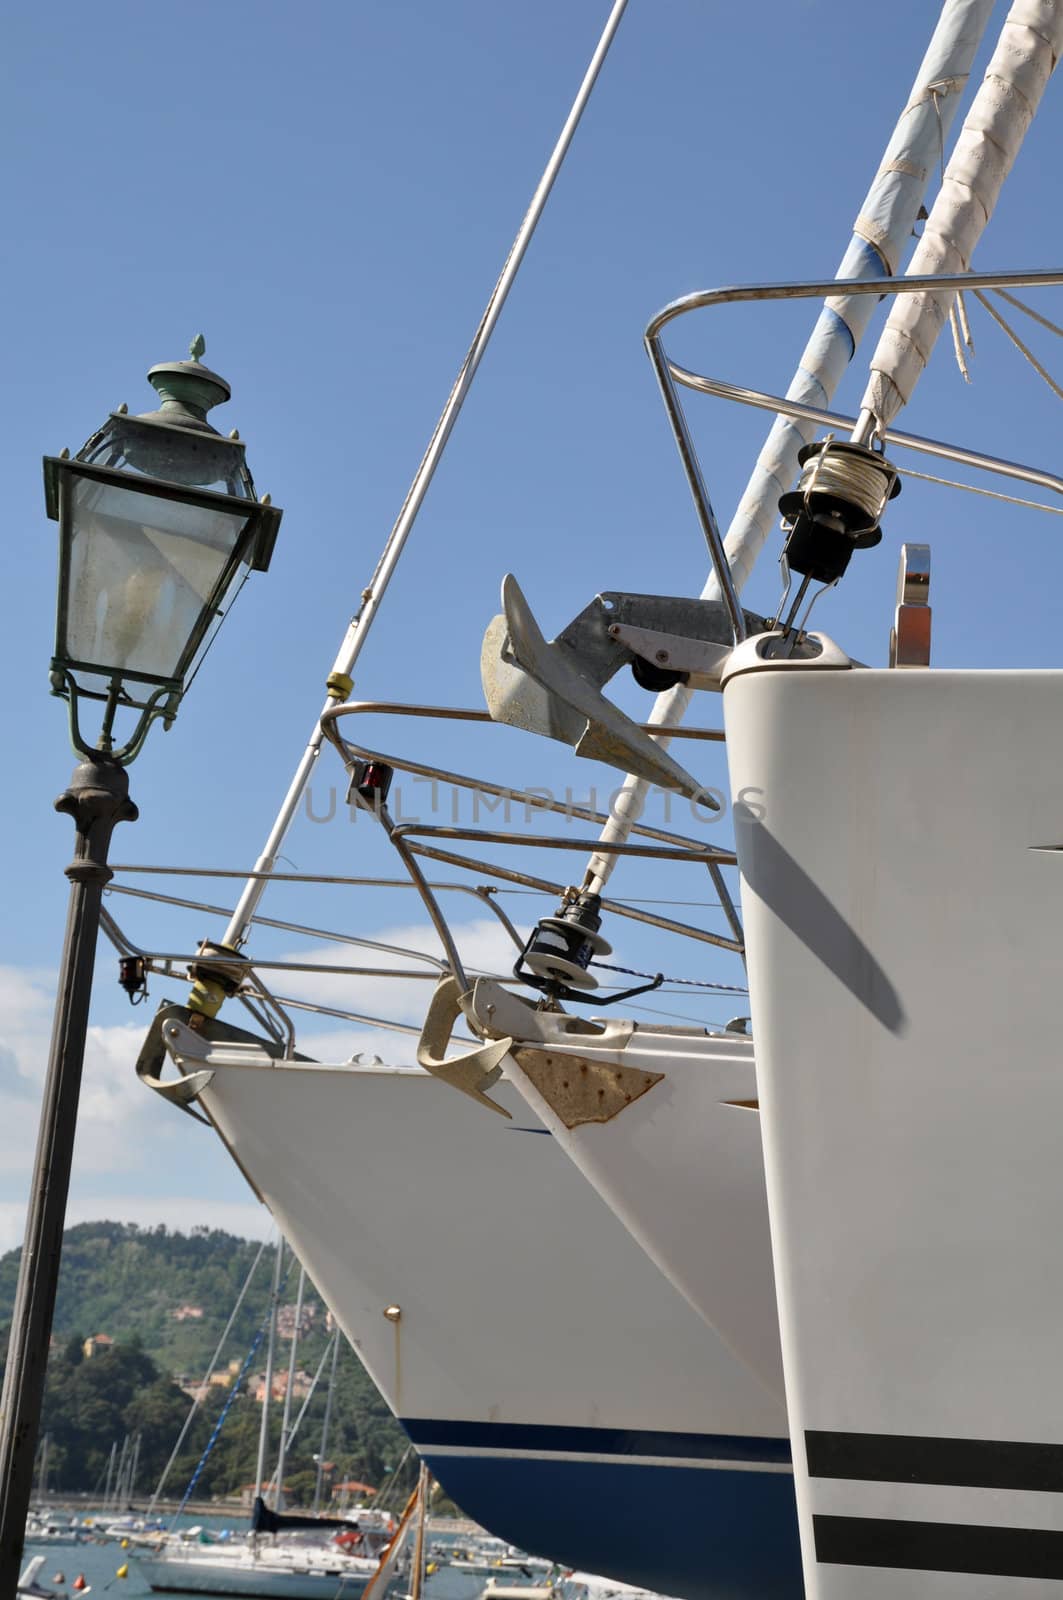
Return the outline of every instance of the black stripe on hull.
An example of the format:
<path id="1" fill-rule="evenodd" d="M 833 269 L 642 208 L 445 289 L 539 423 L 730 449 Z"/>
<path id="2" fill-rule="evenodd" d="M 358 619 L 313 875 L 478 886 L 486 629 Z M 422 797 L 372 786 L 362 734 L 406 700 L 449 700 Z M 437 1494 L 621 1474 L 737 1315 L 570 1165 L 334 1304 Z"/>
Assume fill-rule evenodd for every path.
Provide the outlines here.
<path id="1" fill-rule="evenodd" d="M 805 1435 L 809 1476 L 816 1478 L 927 1484 L 1041 1492 L 1063 1492 L 1063 1445 L 1039 1443 L 844 1432 L 807 1431 Z"/>
<path id="2" fill-rule="evenodd" d="M 824 1564 L 946 1572 L 1021 1578 L 1063 1579 L 1063 1531 L 822 1515 L 812 1516 L 817 1560 Z"/>

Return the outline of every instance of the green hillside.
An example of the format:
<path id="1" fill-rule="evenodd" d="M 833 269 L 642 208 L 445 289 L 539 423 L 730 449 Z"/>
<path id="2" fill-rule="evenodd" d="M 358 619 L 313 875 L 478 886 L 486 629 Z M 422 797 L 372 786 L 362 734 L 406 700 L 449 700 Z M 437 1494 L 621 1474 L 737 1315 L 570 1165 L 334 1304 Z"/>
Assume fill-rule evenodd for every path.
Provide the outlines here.
<path id="1" fill-rule="evenodd" d="M 104 1222 L 78 1225 L 65 1232 L 43 1427 L 49 1435 L 49 1486 L 68 1492 L 94 1492 L 103 1483 L 112 1444 L 141 1435 L 136 1492 L 151 1493 L 192 1403 L 179 1384 L 194 1388 L 202 1379 L 243 1284 L 259 1252 L 258 1245 L 217 1230 L 195 1229 L 190 1234 Z M 226 1423 L 197 1484 L 197 1499 L 234 1494 L 253 1479 L 261 1412 L 252 1390 L 265 1365 L 264 1339 L 234 1397 L 234 1381 L 266 1319 L 273 1256 L 272 1246 L 261 1258 L 218 1365 L 228 1380 L 208 1392 L 167 1484 L 166 1495 L 181 1495 L 225 1405 L 229 1407 Z M 406 1447 L 405 1437 L 346 1341 L 342 1339 L 327 1456 L 335 1465 L 334 1482 L 353 1479 L 379 1486 L 398 1465 Z M 312 1498 L 328 1374 L 327 1363 L 285 1467 L 290 1500 Z M 325 1306 L 308 1283 L 296 1368 L 311 1379 L 329 1345 Z M 18 1268 L 18 1251 L 0 1257 L 0 1341 L 6 1350 Z M 289 1257 L 280 1300 L 282 1326 L 293 1324 L 299 1268 Z M 275 1371 L 287 1375 L 292 1340 L 279 1338 Z M 273 1456 L 281 1425 L 281 1404 L 272 1409 Z M 412 1481 L 415 1468 L 408 1461 L 398 1487 Z M 298 1385 L 293 1392 L 293 1419 L 303 1403 Z M 84 1343 L 105 1336 L 86 1358 Z"/>

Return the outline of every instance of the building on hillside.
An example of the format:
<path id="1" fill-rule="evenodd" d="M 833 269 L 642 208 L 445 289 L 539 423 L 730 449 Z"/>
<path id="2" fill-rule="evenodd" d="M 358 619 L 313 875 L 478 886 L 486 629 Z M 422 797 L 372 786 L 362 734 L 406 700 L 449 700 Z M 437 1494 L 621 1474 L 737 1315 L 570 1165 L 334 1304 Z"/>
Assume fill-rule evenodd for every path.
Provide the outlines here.
<path id="1" fill-rule="evenodd" d="M 174 1321 L 181 1322 L 192 1320 L 202 1320 L 204 1313 L 203 1307 L 186 1304 L 172 1310 L 170 1314 Z"/>
<path id="2" fill-rule="evenodd" d="M 229 1389 L 234 1381 L 237 1372 L 227 1370 L 211 1373 L 207 1380 L 198 1379 L 183 1373 L 172 1373 L 172 1381 L 184 1393 L 199 1403 L 203 1401 L 212 1387 Z M 236 1371 L 239 1371 L 239 1363 L 235 1363 Z"/>
<path id="3" fill-rule="evenodd" d="M 372 1486 L 357 1480 L 344 1480 L 332 1486 L 331 1499 L 338 1509 L 345 1511 L 352 1501 L 356 1502 L 376 1494 L 376 1489 Z"/>
<path id="4" fill-rule="evenodd" d="M 295 1337 L 296 1327 L 296 1305 L 286 1305 L 279 1308 L 277 1315 L 277 1334 L 281 1339 L 290 1340 Z M 314 1301 L 306 1301 L 303 1305 L 298 1328 L 299 1336 L 303 1337 L 311 1330 L 316 1320 L 319 1308 Z"/>
<path id="5" fill-rule="evenodd" d="M 304 1399 L 309 1394 L 313 1384 L 312 1375 L 303 1369 L 297 1369 L 292 1386 L 292 1399 Z M 274 1401 L 283 1400 L 287 1391 L 288 1379 L 287 1369 L 273 1372 L 271 1388 L 271 1396 Z M 257 1404 L 264 1404 L 266 1390 L 265 1373 L 254 1374 L 249 1382 L 248 1391 Z"/>
<path id="6" fill-rule="evenodd" d="M 85 1359 L 91 1359 L 96 1353 L 103 1353 L 114 1345 L 114 1339 L 105 1333 L 99 1333 L 84 1340 L 82 1348 Z"/>

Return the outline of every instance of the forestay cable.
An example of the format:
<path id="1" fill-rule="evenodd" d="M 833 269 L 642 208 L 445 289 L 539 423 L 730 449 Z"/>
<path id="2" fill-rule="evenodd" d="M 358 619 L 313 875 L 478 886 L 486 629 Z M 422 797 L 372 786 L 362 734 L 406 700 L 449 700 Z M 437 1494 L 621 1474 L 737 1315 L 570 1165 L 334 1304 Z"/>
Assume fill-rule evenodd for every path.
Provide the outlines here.
<path id="1" fill-rule="evenodd" d="M 361 604 L 347 630 L 329 678 L 330 694 L 323 711 L 350 693 L 350 677 L 476 373 L 584 111 L 626 7 L 627 0 L 616 0 L 570 111 L 498 278 L 453 386 L 367 588 L 362 591 Z M 324 740 L 318 720 L 255 869 L 257 874 L 271 872 L 286 835 L 299 806 Z M 234 949 L 244 943 L 251 919 L 266 887 L 263 877 L 248 879 L 221 943 Z"/>

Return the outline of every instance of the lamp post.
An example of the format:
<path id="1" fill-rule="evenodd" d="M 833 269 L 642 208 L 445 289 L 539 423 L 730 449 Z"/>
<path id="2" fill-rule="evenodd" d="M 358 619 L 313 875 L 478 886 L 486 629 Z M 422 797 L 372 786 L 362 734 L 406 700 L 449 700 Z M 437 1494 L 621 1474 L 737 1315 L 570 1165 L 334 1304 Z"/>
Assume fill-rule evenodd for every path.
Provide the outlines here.
<path id="1" fill-rule="evenodd" d="M 51 666 L 52 692 L 68 701 L 72 744 L 83 759 L 55 806 L 75 821 L 75 852 L 66 872 L 71 886 L 54 1021 L 0 1410 L 0 1598 L 15 1594 L 39 1426 L 69 1183 L 102 893 L 112 874 L 106 860 L 114 826 L 137 818 L 126 771 L 156 719 L 168 727 L 230 601 L 249 571 L 267 569 L 282 512 L 257 497 L 238 434 L 223 438 L 206 419 L 209 408 L 230 399 L 229 385 L 198 360 L 206 348 L 200 335 L 190 349 L 191 360 L 153 366 L 147 377 L 163 402 L 158 410 L 138 416 L 116 410 L 77 455 L 44 458 L 47 514 L 59 523 L 59 575 L 56 649 Z M 87 744 L 80 723 L 87 701 L 103 707 L 96 745 Z M 116 743 L 119 720 L 129 729 L 122 743 Z"/>

